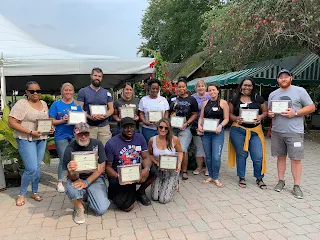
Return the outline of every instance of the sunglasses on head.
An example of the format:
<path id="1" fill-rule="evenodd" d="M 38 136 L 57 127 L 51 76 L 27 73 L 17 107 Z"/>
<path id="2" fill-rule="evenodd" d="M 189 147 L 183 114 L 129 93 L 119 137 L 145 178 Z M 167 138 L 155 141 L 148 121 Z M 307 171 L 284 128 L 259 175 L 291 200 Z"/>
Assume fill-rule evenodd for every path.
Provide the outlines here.
<path id="1" fill-rule="evenodd" d="M 169 130 L 169 128 L 165 126 L 159 126 L 159 129 L 164 130 L 162 129 Z"/>
<path id="2" fill-rule="evenodd" d="M 30 94 L 35 94 L 33 93 L 41 94 L 41 90 L 27 90 Z"/>

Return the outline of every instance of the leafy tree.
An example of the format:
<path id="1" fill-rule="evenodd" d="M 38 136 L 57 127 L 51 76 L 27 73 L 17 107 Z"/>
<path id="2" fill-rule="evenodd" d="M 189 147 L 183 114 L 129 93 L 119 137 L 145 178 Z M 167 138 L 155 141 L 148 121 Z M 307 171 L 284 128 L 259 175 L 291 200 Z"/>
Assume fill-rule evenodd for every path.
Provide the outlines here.
<path id="1" fill-rule="evenodd" d="M 299 53 L 309 51 L 320 54 L 320 1 L 311 0 L 235 0 L 221 5 L 204 14 L 205 24 L 207 28 L 203 35 L 203 42 L 209 56 L 208 66 L 222 72 L 229 70 L 237 70 L 249 62 L 282 57 L 299 54 Z"/>
<path id="2" fill-rule="evenodd" d="M 146 48 L 156 50 L 162 55 L 165 61 L 178 62 L 188 57 L 201 50 L 201 37 L 204 30 L 203 21 L 202 15 L 211 9 L 212 2 L 220 2 L 217 0 L 212 1 L 204 0 L 149 0 L 149 5 L 142 19 L 141 32 L 141 36 L 147 41 L 140 46 L 143 56 L 150 56 L 150 52 L 142 49 Z"/>

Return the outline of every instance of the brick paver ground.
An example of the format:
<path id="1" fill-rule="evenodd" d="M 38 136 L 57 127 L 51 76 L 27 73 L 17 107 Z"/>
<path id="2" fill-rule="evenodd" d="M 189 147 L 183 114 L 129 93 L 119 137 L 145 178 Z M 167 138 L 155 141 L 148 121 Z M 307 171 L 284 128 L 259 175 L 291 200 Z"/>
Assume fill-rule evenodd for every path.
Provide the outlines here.
<path id="1" fill-rule="evenodd" d="M 126 213 L 119 211 L 113 206 L 102 216 L 97 217 L 90 210 L 86 215 L 88 220 L 82 225 L 75 224 L 72 219 L 72 206 L 65 194 L 57 193 L 55 189 L 57 163 L 55 159 L 50 167 L 42 166 L 40 193 L 44 195 L 44 200 L 38 203 L 28 198 L 25 206 L 21 207 L 15 206 L 15 199 L 19 191 L 19 188 L 12 188 L 0 193 L 0 240 L 17 239 L 75 239 L 79 240 L 90 239 L 124 240 L 139 239 L 145 240 L 152 239 L 185 239 L 189 240 L 222 239 L 248 239 L 274 239 L 278 240 L 285 239 L 320 239 L 320 222 L 319 149 L 320 145 L 313 142 L 305 142 L 305 159 L 303 163 L 302 189 L 305 196 L 302 200 L 296 199 L 290 194 L 293 186 L 289 164 L 287 170 L 285 191 L 278 193 L 272 190 L 277 181 L 275 158 L 270 157 L 270 140 L 267 138 L 268 150 L 268 172 L 265 178 L 265 182 L 268 186 L 268 190 L 262 190 L 258 188 L 252 175 L 252 162 L 248 159 L 247 174 L 247 189 L 242 189 L 237 186 L 236 168 L 227 168 L 227 136 L 226 136 L 221 169 L 221 181 L 226 186 L 221 189 L 212 184 L 203 184 L 204 176 L 193 176 L 189 173 L 190 179 L 180 183 L 180 191 L 175 193 L 173 201 L 165 205 L 154 202 L 151 206 L 147 207 L 137 204 L 132 212 Z"/>

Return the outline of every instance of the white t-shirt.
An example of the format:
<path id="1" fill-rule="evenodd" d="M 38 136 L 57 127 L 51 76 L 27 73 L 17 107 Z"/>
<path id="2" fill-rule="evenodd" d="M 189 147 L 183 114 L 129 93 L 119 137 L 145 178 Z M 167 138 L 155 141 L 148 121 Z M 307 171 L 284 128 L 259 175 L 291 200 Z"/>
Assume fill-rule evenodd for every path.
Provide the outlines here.
<path id="1" fill-rule="evenodd" d="M 148 96 L 146 96 L 142 98 L 139 103 L 139 111 L 143 111 L 145 115 L 145 119 L 148 120 L 148 116 L 147 112 L 152 111 L 162 111 L 164 115 L 165 111 L 169 110 L 169 105 L 165 97 L 159 96 L 157 98 L 153 99 Z M 143 124 L 143 127 L 151 129 L 156 130 L 156 126 L 154 125 L 147 126 Z"/>

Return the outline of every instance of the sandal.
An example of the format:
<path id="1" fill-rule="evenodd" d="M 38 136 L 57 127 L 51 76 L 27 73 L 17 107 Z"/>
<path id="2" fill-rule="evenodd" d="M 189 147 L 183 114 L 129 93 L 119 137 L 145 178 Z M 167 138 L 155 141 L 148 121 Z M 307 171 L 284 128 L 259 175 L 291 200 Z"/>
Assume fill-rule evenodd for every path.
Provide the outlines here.
<path id="1" fill-rule="evenodd" d="M 214 182 L 215 181 L 211 178 L 209 178 L 205 180 L 204 179 L 203 183 L 206 184 Z"/>
<path id="2" fill-rule="evenodd" d="M 265 183 L 263 182 L 262 178 L 260 179 L 257 178 L 256 182 L 260 189 L 266 189 L 267 187 Z"/>
<path id="3" fill-rule="evenodd" d="M 36 201 L 40 202 L 44 199 L 37 193 L 33 193 L 31 196 L 31 198 L 35 200 Z"/>
<path id="4" fill-rule="evenodd" d="M 21 195 L 18 195 L 18 198 L 16 200 L 16 206 L 21 206 L 25 205 L 25 197 Z M 22 199 L 23 197 L 23 201 Z"/>
<path id="5" fill-rule="evenodd" d="M 246 185 L 245 178 L 239 178 L 239 184 L 238 182 L 239 187 L 244 188 L 246 188 Z"/>
<path id="6" fill-rule="evenodd" d="M 213 180 L 213 182 L 217 187 L 222 188 L 225 186 L 218 180 Z"/>
<path id="7" fill-rule="evenodd" d="M 185 171 L 183 172 L 182 173 L 182 180 L 187 180 L 188 179 L 188 173 L 189 172 Z M 184 173 L 185 174 L 187 177 L 184 177 Z"/>

